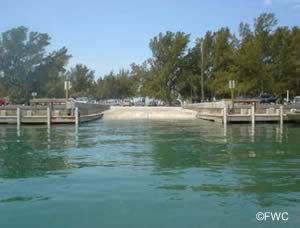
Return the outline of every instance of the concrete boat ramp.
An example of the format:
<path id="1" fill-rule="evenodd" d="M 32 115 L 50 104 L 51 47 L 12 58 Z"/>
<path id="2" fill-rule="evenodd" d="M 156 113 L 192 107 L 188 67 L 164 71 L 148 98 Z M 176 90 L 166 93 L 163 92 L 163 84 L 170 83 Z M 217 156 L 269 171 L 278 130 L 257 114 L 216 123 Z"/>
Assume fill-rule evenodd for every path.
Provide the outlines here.
<path id="1" fill-rule="evenodd" d="M 109 110 L 105 111 L 103 117 L 104 120 L 187 120 L 196 119 L 197 117 L 197 111 L 193 110 L 185 109 L 181 107 L 128 107 L 112 106 Z"/>

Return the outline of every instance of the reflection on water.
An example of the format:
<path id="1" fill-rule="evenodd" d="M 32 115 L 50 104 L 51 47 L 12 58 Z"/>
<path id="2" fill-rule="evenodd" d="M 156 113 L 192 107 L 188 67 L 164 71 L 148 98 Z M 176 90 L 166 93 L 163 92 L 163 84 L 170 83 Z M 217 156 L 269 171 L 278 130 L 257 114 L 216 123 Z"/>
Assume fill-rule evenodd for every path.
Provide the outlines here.
<path id="1" fill-rule="evenodd" d="M 296 125 L 286 125 L 283 130 L 277 125 L 258 125 L 254 128 L 250 125 L 228 125 L 225 133 L 222 125 L 203 121 L 152 122 L 99 121 L 83 125 L 78 129 L 70 125 L 61 125 L 53 126 L 49 129 L 45 126 L 22 126 L 19 130 L 12 126 L 0 126 L 0 215 L 0 222 L 8 227 L 17 227 L 18 223 L 13 220 L 13 216 L 19 216 L 22 224 L 31 227 L 39 227 L 38 221 L 56 218 L 57 223 L 44 224 L 43 227 L 52 227 L 58 224 L 74 227 L 93 227 L 102 225 L 106 227 L 140 227 L 144 224 L 150 224 L 144 227 L 197 227 L 204 222 L 209 227 L 217 227 L 228 224 L 232 227 L 240 227 L 240 223 L 232 221 L 231 217 L 238 214 L 245 227 L 252 227 L 258 225 L 254 216 L 257 211 L 280 210 L 288 211 L 291 216 L 299 215 L 300 183 L 300 127 Z M 289 225 L 300 225 L 299 220 L 290 218 Z M 24 214 L 23 207 L 28 208 Z M 47 213 L 41 211 L 46 208 Z M 217 216 L 218 219 L 209 219 Z M 113 218 L 118 215 L 118 220 Z"/>
<path id="2" fill-rule="evenodd" d="M 13 197 L 5 199 L 0 200 L 0 203 L 2 203 L 15 202 L 20 201 L 25 201 L 40 200 L 47 200 L 50 198 L 40 196 L 34 197 L 24 197 L 18 196 L 20 197 Z"/>

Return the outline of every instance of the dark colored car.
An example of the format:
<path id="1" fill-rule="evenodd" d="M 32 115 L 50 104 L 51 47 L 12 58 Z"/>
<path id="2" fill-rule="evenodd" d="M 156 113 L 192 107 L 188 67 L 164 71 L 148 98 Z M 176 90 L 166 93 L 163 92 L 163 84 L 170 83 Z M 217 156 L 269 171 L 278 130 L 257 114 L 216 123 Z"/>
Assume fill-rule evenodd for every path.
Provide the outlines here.
<path id="1" fill-rule="evenodd" d="M 171 104 L 174 106 L 179 106 L 177 107 L 181 106 L 181 102 L 178 100 L 177 100 Z"/>
<path id="2" fill-rule="evenodd" d="M 265 94 L 261 94 L 258 98 L 260 101 L 260 103 L 275 103 L 277 101 L 277 97 L 271 96 L 273 95 Z"/>
<path id="3" fill-rule="evenodd" d="M 4 99 L 0 98 L 0 106 L 2 106 L 7 105 L 7 101 Z"/>

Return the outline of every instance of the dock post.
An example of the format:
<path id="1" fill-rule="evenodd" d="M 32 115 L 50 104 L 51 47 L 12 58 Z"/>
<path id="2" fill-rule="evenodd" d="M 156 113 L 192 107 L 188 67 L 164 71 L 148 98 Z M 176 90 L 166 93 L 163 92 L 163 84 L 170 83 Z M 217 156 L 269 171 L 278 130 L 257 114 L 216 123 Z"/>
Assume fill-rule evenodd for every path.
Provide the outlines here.
<path id="1" fill-rule="evenodd" d="M 281 105 L 280 108 L 280 113 L 279 111 L 280 117 L 280 128 L 284 127 L 283 126 L 283 105 Z"/>
<path id="2" fill-rule="evenodd" d="M 75 107 L 75 122 L 76 130 L 78 128 L 79 124 L 79 114 L 78 107 Z"/>
<path id="3" fill-rule="evenodd" d="M 226 103 L 223 110 L 223 117 L 224 131 L 224 137 L 228 137 L 227 136 L 227 121 L 228 123 L 227 116 L 227 108 Z M 227 140 L 226 138 L 224 139 Z"/>
<path id="4" fill-rule="evenodd" d="M 223 111 L 223 120 L 224 128 L 228 127 L 227 126 L 227 121 L 228 123 L 227 116 L 227 107 L 225 104 Z"/>
<path id="5" fill-rule="evenodd" d="M 251 119 L 252 127 L 256 126 L 255 125 L 255 108 L 254 104 L 252 104 L 251 109 Z"/>
<path id="6" fill-rule="evenodd" d="M 47 107 L 47 127 L 50 128 L 51 126 L 51 111 L 50 107 Z"/>
<path id="7" fill-rule="evenodd" d="M 16 112 L 17 116 L 17 128 L 20 128 L 21 124 L 21 111 L 19 107 L 17 109 L 17 114 Z"/>

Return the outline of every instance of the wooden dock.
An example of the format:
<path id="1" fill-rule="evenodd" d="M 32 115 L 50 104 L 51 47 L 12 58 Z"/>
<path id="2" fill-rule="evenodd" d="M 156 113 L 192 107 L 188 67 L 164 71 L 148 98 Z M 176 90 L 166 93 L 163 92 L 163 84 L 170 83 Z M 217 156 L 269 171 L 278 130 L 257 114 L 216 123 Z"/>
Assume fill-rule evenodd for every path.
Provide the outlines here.
<path id="1" fill-rule="evenodd" d="M 287 115 L 290 110 L 298 107 L 294 105 L 266 104 L 235 104 L 233 108 L 229 102 L 223 101 L 221 102 L 202 103 L 187 105 L 185 108 L 197 111 L 197 118 L 210 121 L 232 123 L 251 123 L 253 124 L 261 122 L 271 123 L 272 122 L 278 122 L 282 123 L 285 122 L 290 121 Z"/>
<path id="2" fill-rule="evenodd" d="M 227 122 L 232 123 L 251 123 L 253 118 L 252 115 L 231 114 L 228 114 L 227 117 Z M 254 119 L 255 117 L 255 122 L 279 122 L 281 117 L 280 116 L 279 114 L 255 114 Z M 205 120 L 213 121 L 218 122 L 224 122 L 224 118 L 223 114 L 197 114 L 197 118 Z M 285 121 L 289 121 L 289 120 L 286 114 L 283 114 L 283 120 Z"/>
<path id="3" fill-rule="evenodd" d="M 15 106 L 0 106 L 0 124 L 15 124 L 19 126 L 22 124 L 45 124 L 49 125 L 54 124 L 75 124 L 77 125 L 83 122 L 86 122 L 101 118 L 104 111 L 109 109 L 109 106 L 100 104 L 78 103 L 71 101 L 66 104 L 58 103 L 53 103 L 46 105 Z"/>

